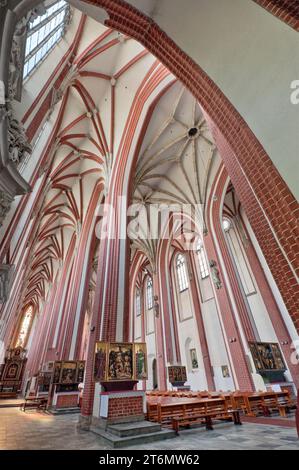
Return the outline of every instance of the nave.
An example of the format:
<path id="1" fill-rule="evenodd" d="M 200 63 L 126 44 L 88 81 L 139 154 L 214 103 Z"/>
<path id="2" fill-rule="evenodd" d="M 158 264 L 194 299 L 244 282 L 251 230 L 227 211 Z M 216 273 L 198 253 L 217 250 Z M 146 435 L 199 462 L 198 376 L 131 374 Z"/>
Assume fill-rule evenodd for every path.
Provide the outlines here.
<path id="1" fill-rule="evenodd" d="M 0 355 L 0 448 L 138 448 L 151 445 L 158 449 L 197 448 L 296 448 L 296 426 L 299 434 L 298 390 L 299 386 L 298 191 L 298 144 L 295 66 L 292 52 L 298 48 L 298 6 L 296 2 L 236 0 L 187 0 L 188 6 L 173 0 L 43 0 L 23 0 L 0 5 Z M 62 433 L 72 437 L 63 443 Z"/>

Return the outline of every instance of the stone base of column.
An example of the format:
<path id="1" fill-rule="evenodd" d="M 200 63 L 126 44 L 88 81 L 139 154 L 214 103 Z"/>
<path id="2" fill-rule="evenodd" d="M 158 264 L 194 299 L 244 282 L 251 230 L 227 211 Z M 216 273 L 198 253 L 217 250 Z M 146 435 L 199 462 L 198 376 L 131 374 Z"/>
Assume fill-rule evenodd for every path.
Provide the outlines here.
<path id="1" fill-rule="evenodd" d="M 87 416 L 79 415 L 79 419 L 76 427 L 77 427 L 78 430 L 87 431 L 89 431 L 91 426 L 92 418 L 91 416 Z"/>

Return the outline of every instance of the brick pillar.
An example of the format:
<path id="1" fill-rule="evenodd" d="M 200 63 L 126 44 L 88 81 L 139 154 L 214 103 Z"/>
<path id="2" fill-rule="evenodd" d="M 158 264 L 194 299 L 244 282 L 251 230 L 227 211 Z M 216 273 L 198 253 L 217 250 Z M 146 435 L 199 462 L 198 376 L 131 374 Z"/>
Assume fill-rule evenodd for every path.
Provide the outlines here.
<path id="1" fill-rule="evenodd" d="M 217 299 L 218 311 L 221 318 L 224 331 L 224 335 L 226 339 L 226 344 L 228 355 L 231 361 L 233 369 L 235 373 L 234 377 L 237 381 L 236 387 L 243 391 L 254 391 L 254 385 L 248 365 L 244 348 L 242 342 L 240 331 L 234 315 L 229 293 L 218 263 L 218 267 L 221 276 L 222 286 L 220 289 L 215 289 L 215 295 Z M 218 260 L 211 233 L 209 232 L 203 239 L 207 255 L 209 260 Z M 235 338 L 235 341 L 230 341 Z"/>
<path id="2" fill-rule="evenodd" d="M 161 302 L 161 299 L 159 295 L 159 278 L 157 273 L 155 272 L 152 277 L 153 279 L 153 288 L 154 296 L 158 296 L 158 300 L 154 300 L 155 328 L 156 350 L 157 363 L 158 381 L 158 386 L 159 390 L 167 390 L 167 384 L 166 361 L 164 347 L 164 342 L 165 332 L 163 326 L 162 314 L 160 306 Z M 155 307 L 155 303 L 158 302 L 159 306 L 158 313 Z"/>
<path id="3" fill-rule="evenodd" d="M 81 410 L 80 427 L 88 426 L 91 420 L 94 399 L 95 383 L 93 379 L 93 374 L 95 347 L 96 341 L 100 340 L 105 341 L 122 341 L 124 337 L 117 336 L 117 320 L 120 313 L 118 309 L 118 303 L 120 303 L 123 310 L 125 310 L 126 301 L 122 303 L 119 298 L 119 283 L 118 283 L 120 268 L 119 264 L 120 250 L 123 248 L 128 249 L 128 245 L 119 239 L 119 235 L 120 221 L 118 217 L 119 211 L 115 210 L 114 212 L 109 213 L 107 226 L 110 227 L 106 236 L 101 240 L 100 245 L 97 280 L 94 305 L 90 325 L 91 330 L 88 343 L 83 397 Z M 127 268 L 124 275 L 128 276 Z M 114 225 L 109 225 L 112 220 Z"/>
<path id="4" fill-rule="evenodd" d="M 163 311 L 163 321 L 165 336 L 166 360 L 171 364 L 180 363 L 181 359 L 179 342 L 177 321 L 173 296 L 172 276 L 169 267 L 169 258 L 168 260 L 169 253 L 168 249 L 170 240 L 166 239 L 161 241 L 161 245 L 158 251 L 158 258 L 157 263 L 160 283 L 159 284 L 159 289 L 160 307 Z M 171 336 L 173 330 L 173 339 Z M 168 273 L 168 278 L 166 274 L 166 273 Z"/>
<path id="5" fill-rule="evenodd" d="M 193 263 L 189 252 L 185 254 L 187 255 L 189 260 L 189 268 L 191 272 L 190 286 L 195 315 L 198 328 L 198 332 L 202 354 L 205 372 L 207 382 L 208 386 L 208 390 L 215 390 L 215 386 L 209 352 L 206 334 L 205 331 L 205 327 L 202 314 L 201 306 L 199 298 L 199 294 L 195 283 L 195 279 L 196 273 L 194 269 Z"/>

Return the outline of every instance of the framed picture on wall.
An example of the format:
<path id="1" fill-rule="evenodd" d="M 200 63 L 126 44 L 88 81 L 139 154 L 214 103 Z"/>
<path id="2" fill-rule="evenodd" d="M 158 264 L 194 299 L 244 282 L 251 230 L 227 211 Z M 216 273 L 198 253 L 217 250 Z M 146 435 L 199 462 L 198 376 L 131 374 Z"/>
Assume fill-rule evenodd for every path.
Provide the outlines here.
<path id="1" fill-rule="evenodd" d="M 123 380 L 133 380 L 133 343 L 109 343 L 108 360 L 108 380 L 116 381 Z"/>
<path id="2" fill-rule="evenodd" d="M 223 365 L 221 366 L 222 374 L 223 378 L 229 378 L 230 376 L 229 367 L 227 365 Z"/>
<path id="3" fill-rule="evenodd" d="M 94 372 L 94 378 L 95 382 L 106 381 L 107 379 L 107 371 L 108 349 L 108 344 L 105 342 L 97 342 L 96 345 L 95 353 Z"/>
<path id="4" fill-rule="evenodd" d="M 134 343 L 134 351 L 135 365 L 135 369 L 134 378 L 137 380 L 145 380 L 148 378 L 147 361 L 147 350 L 146 343 Z"/>
<path id="5" fill-rule="evenodd" d="M 77 365 L 76 382 L 78 383 L 82 383 L 84 379 L 85 363 L 85 361 L 79 361 L 78 360 Z"/>
<path id="6" fill-rule="evenodd" d="M 259 342 L 255 343 L 251 342 L 253 343 L 249 343 L 250 348 L 255 365 L 256 369 L 259 371 L 285 371 L 286 367 L 278 343 L 265 343 Z"/>
<path id="7" fill-rule="evenodd" d="M 190 350 L 190 354 L 192 369 L 198 369 L 198 363 L 197 352 L 195 348 L 191 349 Z"/>
<path id="8" fill-rule="evenodd" d="M 169 381 L 171 384 L 178 383 L 186 382 L 187 380 L 186 366 L 169 366 L 168 369 Z"/>
<path id="9" fill-rule="evenodd" d="M 270 345 L 274 359 L 274 363 L 277 370 L 286 370 L 286 367 L 278 344 L 274 343 L 271 343 Z"/>
<path id="10" fill-rule="evenodd" d="M 62 362 L 62 367 L 60 381 L 61 384 L 71 384 L 76 383 L 76 376 L 77 362 L 75 361 L 69 361 L 65 362 Z"/>
<path id="11" fill-rule="evenodd" d="M 62 363 L 61 361 L 55 361 L 54 367 L 53 380 L 53 384 L 59 384 L 60 382 L 61 369 Z"/>

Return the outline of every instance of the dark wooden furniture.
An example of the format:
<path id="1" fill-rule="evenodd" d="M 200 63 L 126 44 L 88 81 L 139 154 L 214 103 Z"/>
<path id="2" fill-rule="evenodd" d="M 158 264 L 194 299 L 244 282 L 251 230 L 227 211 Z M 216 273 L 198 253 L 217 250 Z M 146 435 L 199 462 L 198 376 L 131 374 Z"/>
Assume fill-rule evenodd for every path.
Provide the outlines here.
<path id="1" fill-rule="evenodd" d="M 25 402 L 22 403 L 19 409 L 25 412 L 27 408 L 28 409 L 34 409 L 45 410 L 47 406 L 48 398 L 46 397 L 27 397 L 29 398 L 25 398 Z"/>
<path id="2" fill-rule="evenodd" d="M 208 430 L 213 429 L 213 420 L 232 420 L 237 425 L 242 424 L 240 418 L 239 410 L 233 408 L 224 396 L 216 398 L 189 398 L 167 397 L 152 397 L 148 399 L 147 406 L 147 420 L 158 422 L 164 426 L 171 426 L 178 434 L 180 426 L 189 426 L 195 423 L 204 424 Z"/>

